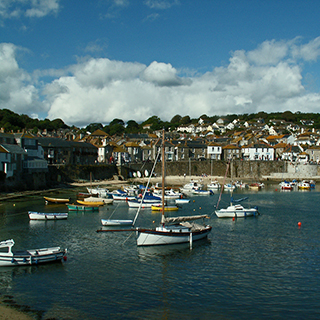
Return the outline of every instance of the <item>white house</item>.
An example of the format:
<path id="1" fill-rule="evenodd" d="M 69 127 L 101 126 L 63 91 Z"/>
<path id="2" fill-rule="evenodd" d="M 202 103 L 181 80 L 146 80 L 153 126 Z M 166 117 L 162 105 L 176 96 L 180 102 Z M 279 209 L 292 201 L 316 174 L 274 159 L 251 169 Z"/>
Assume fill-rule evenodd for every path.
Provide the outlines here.
<path id="1" fill-rule="evenodd" d="M 214 143 L 210 143 L 207 147 L 207 155 L 209 159 L 220 160 L 222 159 L 222 146 L 218 144 Z"/>
<path id="2" fill-rule="evenodd" d="M 274 159 L 274 148 L 266 144 L 262 143 L 257 143 L 255 144 L 251 144 L 247 146 L 242 147 L 242 152 L 244 161 L 245 160 L 266 160 L 273 161 Z"/>

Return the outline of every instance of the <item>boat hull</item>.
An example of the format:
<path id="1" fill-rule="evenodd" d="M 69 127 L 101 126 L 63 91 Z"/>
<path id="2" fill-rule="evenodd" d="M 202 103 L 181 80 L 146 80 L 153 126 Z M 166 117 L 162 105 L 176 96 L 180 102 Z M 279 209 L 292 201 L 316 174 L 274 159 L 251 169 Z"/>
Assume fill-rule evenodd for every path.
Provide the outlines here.
<path id="1" fill-rule="evenodd" d="M 164 209 L 164 211 L 177 211 L 179 208 L 176 206 L 165 206 Z M 158 205 L 152 205 L 151 207 L 152 211 L 162 211 L 162 205 L 160 204 Z"/>
<path id="2" fill-rule="evenodd" d="M 31 220 L 56 220 L 67 219 L 68 217 L 68 213 L 46 213 L 32 212 L 28 212 L 29 218 Z"/>
<path id="3" fill-rule="evenodd" d="M 133 220 L 123 220 L 107 219 L 101 219 L 101 221 L 102 225 L 107 226 L 131 226 L 133 224 Z"/>
<path id="4" fill-rule="evenodd" d="M 58 247 L 54 248 L 42 249 L 34 250 L 30 250 L 22 252 L 17 252 L 12 255 L 8 256 L 2 255 L 0 253 L 0 266 L 17 266 L 34 265 L 53 262 L 58 262 L 62 260 L 62 259 L 66 260 L 67 249 L 62 250 Z"/>
<path id="5" fill-rule="evenodd" d="M 87 201 L 77 200 L 77 203 L 81 205 L 85 205 L 95 207 L 97 207 L 105 205 L 106 204 L 102 201 Z"/>
<path id="6" fill-rule="evenodd" d="M 97 211 L 99 210 L 99 206 L 93 206 L 77 205 L 67 205 L 69 211 Z"/>
<path id="7" fill-rule="evenodd" d="M 44 196 L 43 198 L 49 203 L 61 204 L 68 203 L 69 201 L 69 199 L 59 198 L 53 198 Z"/>
<path id="8" fill-rule="evenodd" d="M 154 205 L 156 205 L 160 203 L 159 201 L 155 202 L 144 202 L 141 204 L 141 202 L 135 201 L 129 201 L 127 202 L 129 207 L 132 208 L 139 208 L 141 206 L 141 208 L 150 208 Z"/>
<path id="9" fill-rule="evenodd" d="M 206 238 L 210 232 L 212 228 L 210 225 L 200 231 L 196 231 L 192 233 L 186 228 L 181 227 L 181 232 L 173 231 L 172 232 L 168 231 L 162 231 L 155 229 L 138 229 L 136 233 L 137 233 L 137 246 L 145 246 L 168 245 L 173 244 L 186 243 L 191 242 Z"/>
<path id="10" fill-rule="evenodd" d="M 258 213 L 257 209 L 253 208 L 249 209 L 241 210 L 230 210 L 224 209 L 216 210 L 215 212 L 218 218 L 234 218 L 232 217 L 239 218 L 244 218 L 246 217 L 258 215 Z"/>

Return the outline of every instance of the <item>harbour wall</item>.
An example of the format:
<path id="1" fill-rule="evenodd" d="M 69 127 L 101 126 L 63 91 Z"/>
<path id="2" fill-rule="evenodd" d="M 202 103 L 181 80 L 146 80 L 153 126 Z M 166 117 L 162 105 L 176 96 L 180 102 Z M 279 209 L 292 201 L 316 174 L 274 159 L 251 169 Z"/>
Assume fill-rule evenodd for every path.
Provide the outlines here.
<path id="1" fill-rule="evenodd" d="M 234 180 L 265 180 L 269 179 L 273 180 L 294 179 L 315 179 L 320 178 L 320 166 L 312 164 L 296 164 L 294 165 L 286 161 L 250 161 L 236 160 L 232 161 L 227 169 L 228 163 L 225 161 L 205 160 L 203 161 L 184 161 L 166 162 L 166 176 L 204 176 L 225 176 L 226 172 L 227 171 L 227 178 Z M 141 175 L 145 175 L 145 173 L 150 173 L 152 169 L 153 163 L 143 165 L 139 164 L 131 164 L 124 168 L 127 174 L 134 172 L 140 172 Z M 161 175 L 161 162 L 157 163 L 154 171 L 156 175 Z"/>
<path id="2" fill-rule="evenodd" d="M 234 180 L 252 181 L 263 180 L 273 180 L 296 179 L 300 180 L 305 179 L 312 179 L 320 181 L 320 169 L 318 165 L 312 164 L 293 164 L 289 162 L 279 161 L 248 161 L 236 160 L 231 162 L 229 166 L 226 161 L 205 160 L 203 161 L 179 161 L 166 163 L 166 176 L 201 176 L 224 177 L 227 170 L 227 178 Z M 47 173 L 36 173 L 23 175 L 21 179 L 3 179 L 0 183 L 0 192 L 7 192 L 25 190 L 37 190 L 50 188 L 54 188 L 60 185 L 65 185 L 72 182 L 83 182 L 107 180 L 113 179 L 126 180 L 135 177 L 142 177 L 149 176 L 154 165 L 151 161 L 146 163 L 132 163 L 119 166 L 115 164 L 100 165 L 69 165 L 49 166 Z M 162 166 L 160 161 L 155 165 L 154 174 L 161 177 Z"/>

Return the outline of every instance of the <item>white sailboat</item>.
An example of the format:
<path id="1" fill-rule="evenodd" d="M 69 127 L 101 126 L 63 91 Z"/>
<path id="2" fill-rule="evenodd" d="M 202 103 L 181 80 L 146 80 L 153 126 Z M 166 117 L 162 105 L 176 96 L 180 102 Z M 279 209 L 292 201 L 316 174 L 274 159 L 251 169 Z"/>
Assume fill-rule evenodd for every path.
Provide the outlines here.
<path id="1" fill-rule="evenodd" d="M 191 247 L 193 241 L 199 240 L 207 237 L 212 229 L 212 227 L 208 225 L 195 223 L 195 220 L 208 218 L 208 215 L 185 216 L 175 217 L 166 217 L 164 208 L 165 204 L 164 198 L 165 194 L 164 190 L 165 182 L 165 167 L 164 169 L 165 161 L 164 136 L 164 132 L 163 130 L 162 143 L 162 211 L 161 222 L 159 226 L 153 229 L 143 228 L 136 228 L 137 242 L 137 246 L 149 246 L 173 244 L 185 243 L 189 242 Z"/>

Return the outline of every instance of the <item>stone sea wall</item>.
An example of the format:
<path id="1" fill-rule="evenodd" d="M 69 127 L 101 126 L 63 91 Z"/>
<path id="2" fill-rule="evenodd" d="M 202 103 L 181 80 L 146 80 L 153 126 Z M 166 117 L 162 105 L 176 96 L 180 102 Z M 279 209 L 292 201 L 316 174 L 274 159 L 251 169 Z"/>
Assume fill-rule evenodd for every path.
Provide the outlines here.
<path id="1" fill-rule="evenodd" d="M 71 182 L 84 181 L 96 181 L 114 179 L 126 180 L 135 176 L 145 176 L 151 173 L 154 163 L 150 162 L 146 163 L 127 164 L 122 166 L 116 166 L 115 164 L 101 165 L 85 165 L 49 166 L 48 173 L 36 173 L 24 175 L 22 179 L 6 180 L 0 181 L 0 192 L 4 192 L 24 190 L 38 190 L 55 187 Z M 227 179 L 254 181 L 260 180 L 311 179 L 320 180 L 320 170 L 318 165 L 301 164 L 297 165 L 282 161 L 247 161 L 235 160 L 228 166 L 227 175 Z M 166 176 L 211 176 L 224 177 L 228 164 L 224 161 L 205 160 L 203 161 L 188 161 L 166 162 Z M 157 176 L 161 176 L 162 166 L 161 162 L 157 162 L 154 172 Z"/>

